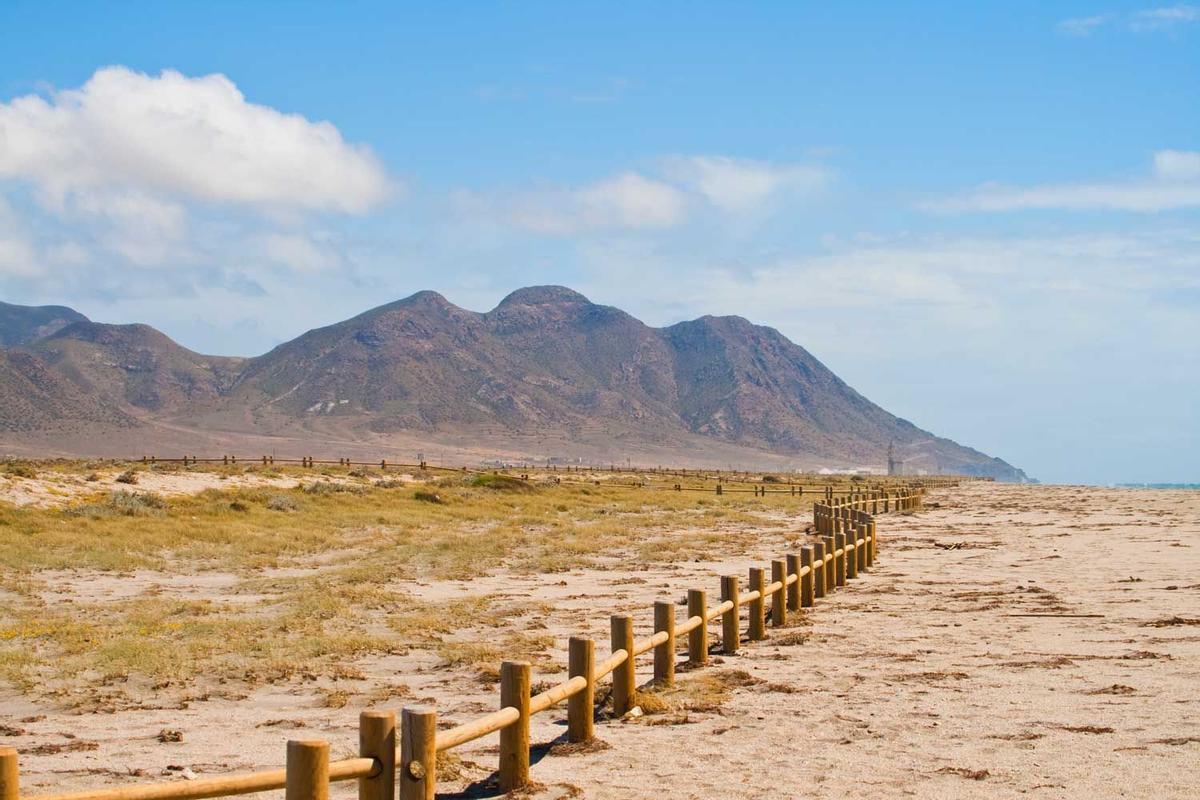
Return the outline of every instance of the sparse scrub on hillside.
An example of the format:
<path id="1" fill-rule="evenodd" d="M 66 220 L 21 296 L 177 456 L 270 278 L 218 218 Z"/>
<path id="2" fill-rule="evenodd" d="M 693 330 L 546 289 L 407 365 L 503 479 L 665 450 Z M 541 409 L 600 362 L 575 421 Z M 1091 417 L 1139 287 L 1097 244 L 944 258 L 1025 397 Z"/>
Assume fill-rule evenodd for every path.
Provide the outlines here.
<path id="1" fill-rule="evenodd" d="M 136 485 L 138 482 L 138 475 L 136 471 L 132 469 L 128 469 L 118 474 L 114 480 L 118 483 L 130 485 Z"/>

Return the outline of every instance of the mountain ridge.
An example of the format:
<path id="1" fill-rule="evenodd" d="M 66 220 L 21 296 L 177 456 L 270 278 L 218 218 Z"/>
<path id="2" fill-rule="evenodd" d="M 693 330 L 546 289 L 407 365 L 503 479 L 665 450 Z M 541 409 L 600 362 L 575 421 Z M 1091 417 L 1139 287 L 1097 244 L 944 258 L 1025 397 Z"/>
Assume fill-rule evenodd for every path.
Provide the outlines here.
<path id="1" fill-rule="evenodd" d="M 566 286 L 532 286 L 514 290 L 488 312 L 469 311 L 428 290 L 365 311 L 341 322 L 312 329 L 255 358 L 212 357 L 190 351 L 148 325 L 109 325 L 78 319 L 9 350 L 34 358 L 83 397 L 103 402 L 112 418 L 234 435 L 309 436 L 335 433 L 353 440 L 459 436 L 482 430 L 498 441 L 544 441 L 545 456 L 569 454 L 574 444 L 600 447 L 606 442 L 685 453 L 698 445 L 792 460 L 797 465 L 881 465 L 892 444 L 914 469 L 984 475 L 1022 481 L 1025 474 L 1007 463 L 935 435 L 885 411 L 850 387 L 805 349 L 771 328 L 738 316 L 707 316 L 660 328 L 651 327 L 618 308 L 596 304 Z M 31 331 L 47 312 L 31 308 L 29 324 L 16 320 L 12 328 Z M 86 424 L 95 413 L 74 413 Z"/>

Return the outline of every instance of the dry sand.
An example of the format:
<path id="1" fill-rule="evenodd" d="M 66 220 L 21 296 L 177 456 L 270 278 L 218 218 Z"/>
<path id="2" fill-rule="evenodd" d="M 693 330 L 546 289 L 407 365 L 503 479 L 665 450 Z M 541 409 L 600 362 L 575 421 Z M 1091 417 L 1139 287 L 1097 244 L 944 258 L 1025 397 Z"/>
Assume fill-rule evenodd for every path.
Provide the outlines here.
<path id="1" fill-rule="evenodd" d="M 314 473 L 310 475 L 271 476 L 252 473 L 226 475 L 213 472 L 197 471 L 137 469 L 137 484 L 120 483 L 116 478 L 125 470 L 107 467 L 91 473 L 92 481 L 83 474 L 71 474 L 46 470 L 31 479 L 10 475 L 0 475 L 0 502 L 17 507 L 49 508 L 68 505 L 82 498 L 112 491 L 123 491 L 142 494 L 148 493 L 169 496 L 197 494 L 209 489 L 242 489 L 291 488 L 318 480 L 345 483 L 351 482 L 344 478 Z M 389 473 L 387 477 L 392 480 L 413 481 L 413 475 L 406 473 Z"/>
<path id="2" fill-rule="evenodd" d="M 743 670 L 759 682 L 735 690 L 719 710 L 598 724 L 596 733 L 608 748 L 573 754 L 547 750 L 564 732 L 564 708 L 534 718 L 536 796 L 605 798 L 812 797 L 1195 797 L 1200 783 L 1200 492 L 971 485 L 931 494 L 935 507 L 915 516 L 880 518 L 881 554 L 876 568 L 820 604 L 797 626 L 713 664 L 704 673 Z M 317 686 L 303 681 L 251 689 L 227 686 L 162 702 L 168 690 L 147 697 L 144 707 L 75 715 L 8 690 L 0 691 L 0 743 L 21 748 L 24 785 L 30 793 L 281 765 L 285 738 L 318 736 L 332 741 L 334 758 L 354 753 L 356 710 L 390 692 L 400 698 L 379 704 L 435 703 L 443 720 L 459 722 L 495 707 L 498 692 L 462 669 L 448 668 L 430 653 L 416 650 L 358 664 L 366 679 L 337 682 L 351 695 L 344 709 L 319 708 Z M 729 538 L 724 560 L 631 572 L 578 571 L 559 576 L 496 575 L 479 581 L 402 584 L 425 597 L 502 592 L 515 602 L 540 600 L 519 623 L 555 636 L 554 662 L 562 663 L 566 635 L 590 632 L 606 654 L 608 612 L 634 611 L 641 635 L 648 627 L 652 600 L 681 597 L 688 586 L 706 585 L 715 596 L 717 572 L 762 565 L 785 546 L 785 536 L 752 532 Z M 461 748 L 460 778 L 439 784 L 450 796 L 483 796 L 496 756 L 494 737 Z M 219 579 L 174 582 L 166 591 L 220 593 Z M 160 743 L 155 736 L 164 728 L 182 731 L 183 743 Z M 480 629 L 462 633 L 465 640 L 499 635 Z M 649 679 L 649 657 L 643 657 L 638 679 Z M 533 680 L 558 681 L 563 675 L 540 673 Z M 353 795 L 344 783 L 334 795 Z"/>

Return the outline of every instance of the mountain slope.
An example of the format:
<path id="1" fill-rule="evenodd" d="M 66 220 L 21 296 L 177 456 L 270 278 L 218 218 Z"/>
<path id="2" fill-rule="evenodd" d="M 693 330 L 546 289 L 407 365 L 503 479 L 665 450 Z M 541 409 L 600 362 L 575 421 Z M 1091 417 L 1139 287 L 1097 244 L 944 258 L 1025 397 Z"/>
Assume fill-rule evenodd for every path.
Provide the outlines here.
<path id="1" fill-rule="evenodd" d="M 92 425 L 133 428 L 137 422 L 104 399 L 82 391 L 36 356 L 25 351 L 0 349 L 0 431 L 8 432 L 27 431 L 85 431 Z"/>
<path id="2" fill-rule="evenodd" d="M 208 357 L 189 351 L 149 326 L 74 322 L 9 354 L 20 363 L 0 376 L 3 398 L 40 397 L 60 386 L 66 407 L 30 417 L 35 427 L 58 415 L 76 419 L 136 419 L 178 431 L 206 431 L 224 436 L 284 436 L 299 440 L 376 441 L 455 441 L 537 457 L 581 452 L 629 455 L 654 452 L 656 461 L 695 456 L 798 466 L 883 466 L 890 445 L 910 470 L 957 472 L 1021 481 L 1023 473 L 1004 462 L 936 436 L 888 413 L 845 384 L 815 357 L 774 330 L 737 317 L 707 317 L 659 329 L 561 286 L 518 289 L 485 314 L 464 310 L 429 290 L 373 309 L 345 321 L 310 331 L 252 359 Z"/>
<path id="3" fill-rule="evenodd" d="M 0 302 L 0 347 L 11 347 L 26 344 L 40 338 L 50 335 L 72 323 L 87 321 L 87 317 L 69 308 L 62 306 L 25 306 Z"/>
<path id="4" fill-rule="evenodd" d="M 69 325 L 28 345 L 27 349 L 42 359 L 48 366 L 89 396 L 104 399 L 130 413 L 174 414 L 190 410 L 194 405 L 217 400 L 234 380 L 245 359 L 204 356 L 184 348 L 147 324 L 115 325 L 81 321 Z"/>
<path id="5" fill-rule="evenodd" d="M 494 310 L 481 314 L 460 309 L 433 292 L 424 292 L 302 336 L 250 361 L 229 396 L 235 409 L 249 408 L 252 429 L 293 430 L 297 422 L 318 431 L 332 421 L 361 425 L 372 432 L 419 431 L 434 433 L 487 425 L 517 434 L 564 432 L 569 439 L 632 435 L 649 443 L 680 443 L 693 435 L 774 453 L 856 464 L 881 464 L 891 443 L 914 469 L 975 472 L 1011 479 L 1023 477 L 1013 467 L 929 433 L 890 414 L 854 391 L 810 354 L 775 331 L 736 317 L 707 317 L 661 329 L 651 328 L 618 309 L 597 305 L 565 287 L 531 287 L 511 293 Z"/>

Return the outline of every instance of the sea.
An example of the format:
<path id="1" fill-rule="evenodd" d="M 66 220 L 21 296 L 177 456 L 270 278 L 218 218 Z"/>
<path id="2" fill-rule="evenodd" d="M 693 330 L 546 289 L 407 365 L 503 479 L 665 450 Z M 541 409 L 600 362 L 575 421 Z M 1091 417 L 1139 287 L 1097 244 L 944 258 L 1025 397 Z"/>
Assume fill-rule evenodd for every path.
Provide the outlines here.
<path id="1" fill-rule="evenodd" d="M 1116 485 L 1121 488 L 1169 489 L 1196 490 L 1200 490 L 1200 483 L 1122 483 Z"/>

